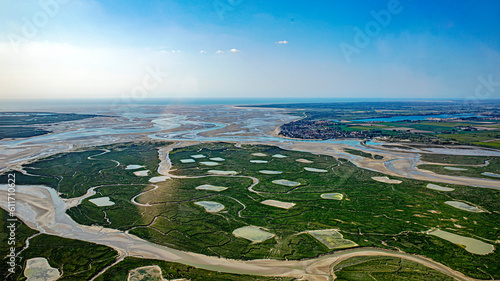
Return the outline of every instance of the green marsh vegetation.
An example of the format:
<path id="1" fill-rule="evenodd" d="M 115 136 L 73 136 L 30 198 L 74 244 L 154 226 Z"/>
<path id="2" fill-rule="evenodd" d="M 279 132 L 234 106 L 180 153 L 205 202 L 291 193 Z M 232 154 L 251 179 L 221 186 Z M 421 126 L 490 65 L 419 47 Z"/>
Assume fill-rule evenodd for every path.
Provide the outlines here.
<path id="1" fill-rule="evenodd" d="M 448 167 L 453 167 L 466 169 L 468 170 L 453 170 L 445 169 L 446 165 L 435 165 L 429 164 L 419 165 L 417 168 L 431 171 L 440 174 L 456 176 L 461 176 L 494 179 L 496 178 L 482 174 L 485 173 L 489 173 L 500 174 L 500 157 L 469 156 L 456 156 L 450 155 L 432 156 L 424 154 L 422 160 L 436 163 L 455 164 Z M 490 163 L 488 165 L 484 166 L 486 160 Z"/>
<path id="2" fill-rule="evenodd" d="M 102 152 L 101 148 L 58 155 L 30 164 L 28 171 L 41 176 L 20 178 L 19 184 L 32 183 L 48 184 L 66 195 L 76 196 L 84 194 L 89 187 L 104 184 L 94 197 L 108 196 L 116 205 L 98 207 L 86 200 L 80 205 L 67 211 L 78 223 L 99 225 L 124 230 L 155 243 L 182 250 L 235 259 L 299 259 L 315 257 L 333 251 L 304 231 L 337 228 L 344 238 L 353 241 L 361 247 L 376 247 L 403 251 L 426 256 L 475 278 L 500 278 L 499 250 L 485 256 L 468 253 L 463 247 L 424 233 L 433 227 L 492 243 L 499 239 L 500 203 L 500 191 L 489 189 L 446 185 L 455 189 L 447 193 L 426 188 L 427 182 L 398 178 L 402 184 L 390 184 L 373 181 L 371 177 L 384 175 L 355 167 L 349 162 L 327 156 L 284 150 L 274 146 L 246 145 L 240 148 L 228 143 L 209 143 L 174 149 L 170 154 L 173 175 L 198 178 L 175 178 L 153 184 L 147 182 L 149 177 L 135 177 L 132 170 L 124 170 L 127 165 L 134 164 L 145 165 L 151 176 L 157 176 L 158 159 L 157 149 L 161 144 L 149 143 L 137 143 L 102 147 L 111 151 L 89 160 L 88 156 Z M 258 226 L 273 234 L 273 238 L 257 244 L 233 235 L 233 230 L 246 226 Z M 220 157 L 226 159 L 217 166 L 217 170 L 239 172 L 236 176 L 212 175 L 208 171 L 215 168 L 199 164 L 200 158 L 193 163 L 182 163 L 180 159 L 188 159 L 197 154 L 203 154 L 209 158 Z M 472 213 L 446 205 L 444 201 L 467 201 L 488 211 L 483 213 Z M 209 213 L 194 203 L 201 200 L 218 202 L 226 208 L 218 213 Z M 296 203 L 295 207 L 284 209 L 259 203 L 267 199 Z M 229 187 L 224 191 L 196 190 L 197 186 L 206 184 Z M 344 195 L 342 200 L 321 200 L 322 193 L 340 193 Z M 284 186 L 271 183 L 279 178 L 302 183 L 298 186 Z M 56 179 L 61 173 L 70 176 L 77 171 L 76 176 L 64 184 L 64 177 L 58 187 Z M 303 167 L 312 167 L 329 171 L 325 173 L 308 172 Z M 256 178 L 261 182 L 252 188 L 255 192 L 247 190 L 254 181 L 247 176 Z M 282 174 L 261 174 L 260 170 L 282 171 Z M 250 164 L 251 159 L 268 160 L 268 163 Z M 135 205 L 129 200 L 142 192 L 146 192 L 134 199 L 141 205 Z M 301 158 L 310 159 L 313 163 L 296 162 Z M 274 158 L 274 154 L 286 154 L 287 158 Z M 263 153 L 268 156 L 255 156 L 251 153 Z M 83 175 L 94 175 L 93 179 Z"/>
<path id="3" fill-rule="evenodd" d="M 374 256 L 376 257 L 354 257 L 341 262 L 333 267 L 333 270 L 338 279 L 335 280 L 376 280 L 381 281 L 408 280 L 423 281 L 432 280 L 451 281 L 455 279 L 435 270 L 408 260 L 392 257 Z"/>
<path id="4" fill-rule="evenodd" d="M 42 257 L 46 258 L 51 267 L 57 268 L 62 275 L 58 280 L 88 280 L 107 266 L 111 265 L 114 262 L 118 255 L 116 251 L 109 247 L 92 243 L 58 237 L 39 233 L 39 235 L 33 236 L 29 241 L 29 247 L 21 252 L 14 274 L 8 275 L 7 252 L 8 247 L 0 247 L 0 253 L 2 260 L 0 269 L 2 280 L 27 280 L 24 276 L 25 263 L 29 259 L 37 257 Z M 37 231 L 30 228 L 19 220 L 17 223 L 15 252 L 19 252 L 25 245 L 26 238 L 38 233 Z M 0 211 L 1 216 L 0 227 L 3 231 L 6 228 L 8 213 L 2 209 Z M 3 232 L 0 235 L 0 243 L 7 246 L 7 233 Z"/>

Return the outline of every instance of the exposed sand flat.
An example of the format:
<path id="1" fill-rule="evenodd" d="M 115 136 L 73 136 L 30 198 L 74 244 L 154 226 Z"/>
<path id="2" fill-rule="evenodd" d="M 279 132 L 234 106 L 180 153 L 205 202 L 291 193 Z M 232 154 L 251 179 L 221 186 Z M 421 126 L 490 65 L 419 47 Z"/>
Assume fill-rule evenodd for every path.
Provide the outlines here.
<path id="1" fill-rule="evenodd" d="M 268 163 L 268 161 L 264 160 L 250 160 L 251 163 L 258 163 L 263 164 L 264 163 Z"/>
<path id="2" fill-rule="evenodd" d="M 301 184 L 298 182 L 291 181 L 283 179 L 278 179 L 280 180 L 273 180 L 272 182 L 276 184 L 287 186 L 293 187 L 298 186 Z"/>
<path id="3" fill-rule="evenodd" d="M 455 171 L 465 171 L 469 169 L 464 168 L 452 167 L 446 166 L 442 168 L 444 168 L 445 169 Z"/>
<path id="4" fill-rule="evenodd" d="M 101 197 L 97 198 L 89 199 L 89 203 L 90 202 L 100 207 L 107 206 L 111 206 L 115 204 L 115 203 L 111 201 L 109 197 Z"/>
<path id="5" fill-rule="evenodd" d="M 266 174 L 280 174 L 283 172 L 279 171 L 265 170 L 259 170 L 259 173 Z"/>
<path id="6" fill-rule="evenodd" d="M 214 170 L 209 170 L 208 173 L 224 175 L 235 175 L 239 173 L 235 171 L 230 171 Z"/>
<path id="7" fill-rule="evenodd" d="M 213 161 L 217 161 L 220 162 L 225 161 L 225 159 L 220 157 L 215 157 L 211 158 L 208 158 Z"/>
<path id="8" fill-rule="evenodd" d="M 328 170 L 322 169 L 313 168 L 309 167 L 305 167 L 303 168 L 307 171 L 314 172 L 324 173 L 328 172 Z"/>
<path id="9" fill-rule="evenodd" d="M 298 261 L 268 260 L 251 260 L 247 261 L 233 260 L 180 251 L 163 246 L 153 244 L 131 234 L 126 234 L 121 231 L 101 227 L 80 225 L 74 222 L 64 211 L 66 205 L 53 189 L 43 186 L 26 186 L 18 185 L 16 195 L 18 210 L 17 215 L 31 228 L 53 235 L 111 246 L 126 256 L 140 256 L 144 258 L 173 261 L 200 268 L 238 274 L 254 274 L 264 276 L 282 276 L 314 280 L 330 274 L 330 266 L 348 258 L 359 256 L 388 256 L 406 259 L 420 263 L 461 280 L 473 281 L 474 279 L 465 276 L 461 273 L 427 258 L 389 250 L 369 248 L 347 250 L 311 259 L 306 259 Z M 0 206 L 6 210 L 7 206 L 6 198 L 8 186 L 0 184 Z"/>
<path id="10" fill-rule="evenodd" d="M 471 212 L 475 212 L 476 213 L 481 212 L 485 212 L 479 208 L 467 204 L 459 201 L 446 201 L 445 204 L 452 206 L 459 209 Z"/>
<path id="11" fill-rule="evenodd" d="M 127 165 L 125 169 L 126 170 L 132 170 L 141 168 L 145 167 L 142 165 Z"/>
<path id="12" fill-rule="evenodd" d="M 224 209 L 225 207 L 224 205 L 214 201 L 198 201 L 193 204 L 195 204 L 204 207 L 207 212 L 218 212 Z"/>
<path id="13" fill-rule="evenodd" d="M 324 199 L 325 199 L 342 200 L 343 198 L 343 194 L 341 193 L 324 193 L 323 195 L 322 193 L 320 197 Z"/>
<path id="14" fill-rule="evenodd" d="M 306 159 L 300 158 L 301 159 L 296 159 L 297 162 L 309 164 L 313 163 L 314 162 Z"/>
<path id="15" fill-rule="evenodd" d="M 483 242 L 477 239 L 462 236 L 438 229 L 434 230 L 427 231 L 429 235 L 433 235 L 451 242 L 460 246 L 463 245 L 468 252 L 475 254 L 481 255 L 485 255 L 493 252 L 495 248 L 493 245 Z"/>
<path id="16" fill-rule="evenodd" d="M 202 154 L 199 154 L 195 155 L 191 155 L 191 157 L 197 159 L 201 158 L 205 158 L 206 156 Z"/>
<path id="17" fill-rule="evenodd" d="M 489 172 L 483 172 L 485 173 L 481 173 L 481 175 L 485 175 L 486 176 L 500 178 L 500 174 L 497 174 Z"/>
<path id="18" fill-rule="evenodd" d="M 153 265 L 149 266 L 146 266 L 140 267 L 130 270 L 128 276 L 127 281 L 147 281 L 145 280 L 152 281 L 169 281 L 167 280 L 162 278 L 162 272 L 161 268 L 157 265 Z"/>
<path id="19" fill-rule="evenodd" d="M 253 156 L 263 157 L 267 156 L 267 154 L 261 153 L 252 153 Z"/>
<path id="20" fill-rule="evenodd" d="M 347 158 L 357 166 L 366 169 L 379 172 L 391 176 L 395 176 L 431 182 L 442 183 L 480 187 L 496 189 L 500 189 L 500 181 L 492 179 L 463 177 L 437 174 L 426 170 L 418 169 L 417 166 L 425 163 L 418 159 L 418 154 L 405 152 L 389 151 L 370 147 L 369 153 L 375 153 L 383 156 L 385 159 L 372 159 L 361 157 L 350 157 L 343 152 L 343 148 L 352 148 L 365 151 L 362 147 L 354 147 L 347 145 L 338 143 L 334 144 L 330 143 L 315 143 L 295 141 L 290 141 L 290 143 L 283 148 L 294 151 L 301 151 L 315 154 L 332 156 L 338 158 Z M 251 144 L 262 144 L 279 146 L 283 146 L 281 142 L 265 141 L 260 142 L 248 142 Z"/>
<path id="21" fill-rule="evenodd" d="M 208 166 L 215 166 L 219 165 L 219 163 L 210 161 L 203 161 L 205 162 L 200 162 L 200 164 Z"/>
<path id="22" fill-rule="evenodd" d="M 279 158 L 287 158 L 288 156 L 280 154 L 275 154 L 273 155 L 272 156 L 272 157 Z"/>
<path id="23" fill-rule="evenodd" d="M 157 177 L 153 177 L 149 179 L 149 182 L 153 183 L 162 182 L 168 179 L 170 179 L 170 177 L 168 176 L 155 176 Z"/>
<path id="24" fill-rule="evenodd" d="M 384 177 L 372 177 L 373 180 L 385 183 L 394 184 L 399 184 L 403 182 L 399 180 L 390 179 L 386 176 L 382 176 Z"/>
<path id="25" fill-rule="evenodd" d="M 453 188 L 443 187 L 438 185 L 432 184 L 427 184 L 427 186 L 426 187 L 430 189 L 441 191 L 451 191 L 455 190 Z"/>
<path id="26" fill-rule="evenodd" d="M 216 186 L 208 184 L 205 184 L 203 185 L 198 186 L 194 189 L 200 190 L 204 190 L 217 191 L 217 192 L 222 191 L 228 189 L 227 187 L 220 186 Z"/>
<path id="27" fill-rule="evenodd" d="M 196 161 L 193 159 L 181 159 L 180 162 L 183 163 L 193 163 Z"/>
<path id="28" fill-rule="evenodd" d="M 264 200 L 266 201 L 262 201 L 261 204 L 285 209 L 289 209 L 295 206 L 296 205 L 295 203 L 278 201 L 279 200 Z"/>
<path id="29" fill-rule="evenodd" d="M 149 170 L 140 170 L 142 171 L 138 171 L 134 172 L 134 175 L 144 177 L 144 176 L 148 176 Z"/>
<path id="30" fill-rule="evenodd" d="M 254 243 L 259 243 L 271 238 L 275 235 L 273 234 L 263 230 L 258 227 L 254 226 L 245 226 L 237 229 L 236 229 L 232 232 L 234 236 L 242 238 L 244 238 L 253 242 Z"/>
<path id="31" fill-rule="evenodd" d="M 52 268 L 46 259 L 47 258 L 40 257 L 36 258 L 32 258 L 26 261 L 26 267 L 24 271 L 24 275 L 28 281 L 53 281 L 58 279 L 61 275 L 58 269 Z"/>

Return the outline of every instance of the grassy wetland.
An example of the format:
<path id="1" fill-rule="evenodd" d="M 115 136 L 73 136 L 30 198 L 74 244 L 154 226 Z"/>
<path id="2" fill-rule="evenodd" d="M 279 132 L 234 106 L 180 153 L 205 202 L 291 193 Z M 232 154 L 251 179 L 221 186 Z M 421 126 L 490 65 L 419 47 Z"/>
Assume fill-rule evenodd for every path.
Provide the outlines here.
<path id="1" fill-rule="evenodd" d="M 500 278 L 498 243 L 500 232 L 498 224 L 500 220 L 500 191 L 463 186 L 442 185 L 455 190 L 446 192 L 427 188 L 428 182 L 393 177 L 399 184 L 374 181 L 371 177 L 382 177 L 386 175 L 358 168 L 346 160 L 302 152 L 284 150 L 275 146 L 245 145 L 238 147 L 230 143 L 206 143 L 174 149 L 168 154 L 172 165 L 169 173 L 172 177 L 161 182 L 150 183 L 148 178 L 158 176 L 158 149 L 167 143 L 132 143 L 100 147 L 90 150 L 57 155 L 27 165 L 25 169 L 29 174 L 18 177 L 18 184 L 45 184 L 56 189 L 66 198 L 81 196 L 93 187 L 96 194 L 67 211 L 76 222 L 88 225 L 98 225 L 127 231 L 152 242 L 181 250 L 234 259 L 254 259 L 267 258 L 284 260 L 310 258 L 336 251 L 315 238 L 309 231 L 334 229 L 344 239 L 352 241 L 352 247 L 375 247 L 401 251 L 425 256 L 472 277 L 481 279 Z M 485 255 L 473 254 L 461 246 L 427 233 L 431 229 L 441 229 L 451 233 L 479 240 L 495 246 L 495 251 Z M 258 227 L 274 236 L 258 243 L 233 235 L 234 230 L 249 226 Z M 481 208 L 484 212 L 470 212 L 445 204 L 446 201 L 459 201 Z M 198 201 L 212 201 L 223 205 L 224 209 L 217 212 L 207 212 L 204 206 L 199 206 Z M 262 204 L 266 199 L 294 203 L 292 208 L 286 209 Z M 138 177 L 133 174 L 134 170 L 126 170 L 127 165 L 141 165 L 140 170 L 150 170 L 148 177 Z M 107 196 L 115 205 L 99 207 L 88 200 Z M 214 167 L 198 163 L 210 158 L 225 159 Z M 326 193 L 343 194 L 341 200 L 324 200 L 321 196 Z M 204 185 L 220 186 L 228 188 L 218 191 L 195 188 Z M 301 184 L 292 186 L 275 184 L 275 180 L 285 180 Z M 213 173 L 214 168 L 218 171 L 235 171 L 232 176 Z M 305 167 L 323 170 L 328 172 L 309 172 Z M 279 174 L 262 173 L 263 170 L 283 172 Z M 250 160 L 264 160 L 268 163 L 251 163 Z M 306 164 L 297 159 L 308 159 Z M 198 159 L 192 155 L 205 155 Z M 278 154 L 288 157 L 271 157 Z M 180 161 L 191 158 L 195 161 Z"/>

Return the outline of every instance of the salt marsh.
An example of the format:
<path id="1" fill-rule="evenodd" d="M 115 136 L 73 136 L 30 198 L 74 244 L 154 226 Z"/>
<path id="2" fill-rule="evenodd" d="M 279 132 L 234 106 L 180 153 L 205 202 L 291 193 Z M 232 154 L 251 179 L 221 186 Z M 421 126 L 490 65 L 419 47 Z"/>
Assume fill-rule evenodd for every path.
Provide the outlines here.
<path id="1" fill-rule="evenodd" d="M 301 184 L 298 182 L 291 181 L 283 179 L 279 179 L 281 180 L 275 180 L 271 181 L 275 184 L 277 184 L 287 186 L 293 187 L 298 186 Z"/>

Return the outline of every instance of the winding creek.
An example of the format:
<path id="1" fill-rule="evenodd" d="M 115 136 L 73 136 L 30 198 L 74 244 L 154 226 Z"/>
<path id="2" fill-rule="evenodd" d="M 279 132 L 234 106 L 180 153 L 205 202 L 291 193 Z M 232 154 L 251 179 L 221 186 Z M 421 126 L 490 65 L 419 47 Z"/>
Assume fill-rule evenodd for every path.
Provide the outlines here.
<path id="1" fill-rule="evenodd" d="M 97 186 L 88 189 L 86 194 L 77 198 L 62 199 L 54 189 L 43 186 L 17 186 L 17 214 L 28 226 L 41 232 L 62 237 L 97 243 L 112 247 L 118 251 L 121 259 L 126 256 L 158 259 L 177 262 L 205 269 L 234 273 L 270 276 L 287 276 L 312 280 L 332 280 L 331 265 L 351 257 L 360 256 L 389 256 L 408 259 L 440 271 L 459 280 L 475 280 L 430 259 L 423 257 L 394 251 L 370 248 L 359 248 L 341 251 L 317 258 L 297 261 L 259 260 L 243 261 L 226 259 L 181 251 L 154 244 L 122 231 L 102 227 L 79 225 L 65 213 L 68 208 L 76 206 L 86 199 L 94 195 Z M 237 136 L 226 133 L 211 138 L 200 134 L 225 128 L 226 124 L 214 122 L 195 122 L 197 126 L 203 123 L 203 128 L 188 130 L 178 129 L 185 125 L 193 125 L 193 121 L 173 116 L 169 117 L 154 119 L 150 127 L 137 129 L 85 128 L 18 140 L 1 140 L 0 147 L 7 149 L 18 149 L 37 145 L 47 148 L 40 153 L 29 156 L 22 155 L 15 159 L 10 159 L 17 165 L 44 155 L 49 155 L 73 149 L 72 140 L 99 138 L 106 136 L 110 139 L 123 135 L 135 134 L 156 140 L 180 141 L 175 144 L 160 150 L 159 155 L 161 162 L 157 171 L 163 176 L 176 177 L 168 173 L 172 165 L 168 156 L 170 150 L 176 147 L 195 144 L 205 141 L 224 141 L 233 142 L 237 145 L 253 143 L 275 145 L 288 150 L 294 150 L 345 158 L 359 167 L 383 173 L 388 175 L 434 182 L 500 189 L 500 181 L 493 179 L 470 178 L 441 175 L 417 169 L 417 165 L 422 164 L 417 151 L 404 152 L 380 149 L 373 142 L 366 146 L 358 140 L 329 140 L 321 141 L 291 140 L 267 135 Z M 385 156 L 382 160 L 369 159 L 346 153 L 343 148 L 352 148 Z M 0 185 L 0 206 L 6 209 L 7 185 Z M 258 191 L 251 189 L 260 181 L 256 178 L 249 177 L 253 182 L 247 189 L 261 196 Z M 132 204 L 148 206 L 137 202 L 135 198 L 158 187 L 157 186 L 131 198 Z M 88 158 L 92 160 L 96 156 L 109 152 L 104 151 Z M 500 152 L 487 152 L 496 156 L 500 156 Z M 243 208 L 239 213 L 247 207 L 238 201 Z M 4 172 L 8 167 L 1 167 Z M 178 131 L 164 132 L 173 129 Z M 457 154 L 451 150 L 450 154 Z"/>

